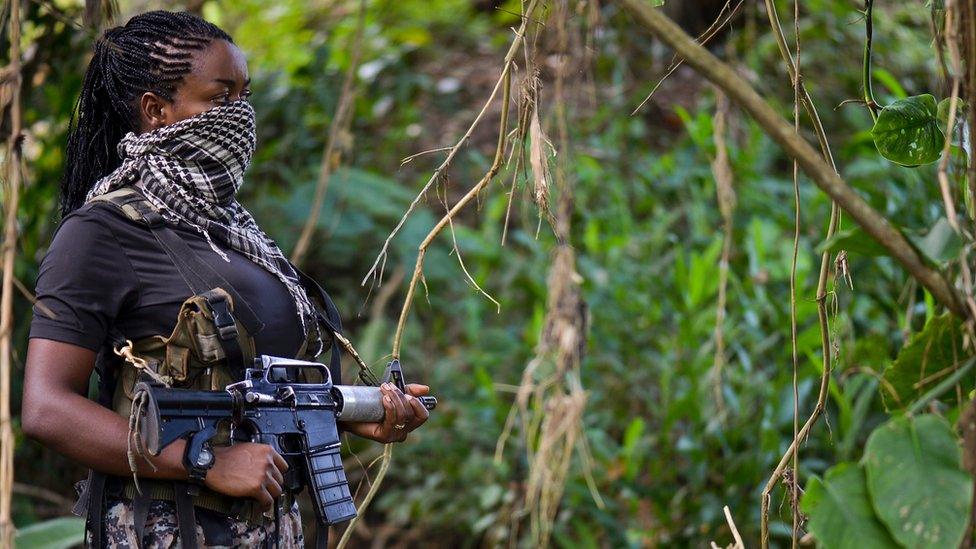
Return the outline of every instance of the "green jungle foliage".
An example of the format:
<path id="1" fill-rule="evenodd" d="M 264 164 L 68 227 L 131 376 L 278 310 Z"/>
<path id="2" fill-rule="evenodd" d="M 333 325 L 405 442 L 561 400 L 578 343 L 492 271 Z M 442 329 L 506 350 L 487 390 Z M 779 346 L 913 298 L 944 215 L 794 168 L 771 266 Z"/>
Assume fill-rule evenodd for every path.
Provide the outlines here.
<path id="1" fill-rule="evenodd" d="M 715 90 L 686 66 L 674 71 L 642 110 L 630 115 L 665 72 L 672 56 L 613 2 L 591 8 L 572 3 L 570 27 L 586 45 L 569 108 L 571 151 L 562 151 L 573 188 L 572 236 L 590 327 L 582 377 L 588 396 L 583 428 L 592 459 L 587 470 L 606 506 L 595 503 L 580 454 L 575 455 L 552 539 L 560 547 L 698 547 L 732 542 L 722 507 L 728 505 L 748 546 L 759 544 L 760 491 L 794 436 L 789 287 L 794 223 L 792 163 L 749 117 L 732 107 L 727 142 L 738 205 L 734 212 L 724 336 L 727 357 L 717 400 L 713 371 L 722 225 L 713 172 Z M 963 538 L 972 504 L 972 479 L 962 468 L 956 422 L 973 389 L 972 348 L 963 346 L 964 329 L 845 216 L 836 237 L 824 242 L 830 202 L 811 182 L 800 178 L 801 222 L 796 279 L 801 422 L 814 407 L 823 363 L 815 295 L 821 252 L 846 252 L 853 285 L 831 276 L 828 299 L 834 363 L 825 414 L 801 448 L 800 477 L 805 528 L 824 547 L 952 547 Z M 519 173 L 506 244 L 501 241 L 512 174 L 510 167 L 453 226 L 464 265 L 481 287 L 500 302 L 500 311 L 466 281 L 447 233 L 428 252 L 424 281 L 408 324 L 402 357 L 407 378 L 430 384 L 441 403 L 427 424 L 395 449 L 390 474 L 364 520 L 366 531 L 393 544 L 470 547 L 507 542 L 529 465 L 517 430 L 499 462 L 493 455 L 525 367 L 534 355 L 546 308 L 546 277 L 555 240 L 530 199 L 531 183 Z M 369 0 L 352 125 L 341 137 L 342 164 L 333 177 L 306 266 L 336 299 L 349 334 L 368 363 L 381 373 L 390 345 L 417 246 L 449 204 L 482 177 L 494 151 L 497 106 L 463 149 L 447 176 L 394 240 L 384 276 L 401 288 L 377 307 L 379 289 L 359 286 L 389 233 L 443 156 L 432 152 L 400 165 L 405 156 L 455 143 L 487 98 L 518 20 L 519 2 Z M 932 42 L 931 7 L 919 1 L 879 3 L 874 12 L 874 92 L 881 109 L 876 124 L 864 105 L 840 103 L 860 97 L 864 28 L 856 1 L 807 0 L 800 19 L 803 77 L 824 121 L 841 174 L 871 205 L 896 223 L 935 266 L 950 269 L 972 242 L 964 242 L 946 223 L 936 172 L 946 128 L 941 100 L 950 95 Z M 215 0 L 204 3 L 203 14 L 228 30 L 249 58 L 260 142 L 241 200 L 286 251 L 294 246 L 306 216 L 355 30 L 356 1 Z M 57 223 L 56 200 L 66 128 L 94 34 L 82 26 L 78 1 L 27 2 L 25 43 L 34 44 L 26 82 L 28 186 L 23 192 L 16 277 L 30 288 Z M 786 116 L 791 116 L 793 92 L 759 1 L 747 1 L 733 23 L 709 44 Z M 58 494 L 41 499 L 18 491 L 14 518 L 26 538 L 30 524 L 63 514 L 81 468 L 18 434 L 15 470 L 20 481 Z M 771 498 L 771 545 L 788 546 L 791 526 L 790 496 L 778 486 Z M 17 411 L 31 303 L 17 296 L 14 404 Z M 354 486 L 381 446 L 349 440 L 359 459 L 346 460 Z M 553 89 L 543 53 L 542 123 L 552 128 Z M 923 374 L 959 369 L 950 389 L 929 393 L 946 379 Z M 122 2 L 124 14 L 160 6 L 159 2 Z M 777 2 L 782 18 L 793 12 L 792 3 Z"/>

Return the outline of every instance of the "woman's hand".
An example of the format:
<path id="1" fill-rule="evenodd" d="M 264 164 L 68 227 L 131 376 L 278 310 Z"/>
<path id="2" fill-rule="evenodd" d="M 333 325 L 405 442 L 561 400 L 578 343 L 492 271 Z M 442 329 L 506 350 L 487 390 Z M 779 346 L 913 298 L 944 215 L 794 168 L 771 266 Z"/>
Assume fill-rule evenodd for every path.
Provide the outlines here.
<path id="1" fill-rule="evenodd" d="M 256 500 L 265 508 L 271 507 L 276 499 L 282 494 L 283 476 L 289 467 L 286 461 L 269 445 L 256 443 L 240 442 L 230 446 L 214 447 L 215 460 L 212 469 L 206 474 L 205 485 L 210 489 L 232 497 L 248 497 Z"/>
<path id="2" fill-rule="evenodd" d="M 416 397 L 425 395 L 429 393 L 429 386 L 417 384 L 406 384 L 406 395 L 402 392 L 392 383 L 384 383 L 380 387 L 385 414 L 383 422 L 367 423 L 359 423 L 353 422 L 343 423 L 343 429 L 359 436 L 383 443 L 398 442 L 404 441 L 409 433 L 424 423 L 429 418 L 429 412 Z"/>

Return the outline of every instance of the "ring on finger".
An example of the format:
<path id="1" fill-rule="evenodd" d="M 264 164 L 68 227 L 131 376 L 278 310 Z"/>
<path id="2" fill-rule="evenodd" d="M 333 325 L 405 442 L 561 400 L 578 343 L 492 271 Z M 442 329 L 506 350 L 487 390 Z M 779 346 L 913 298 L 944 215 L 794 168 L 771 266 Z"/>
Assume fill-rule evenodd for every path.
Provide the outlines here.
<path id="1" fill-rule="evenodd" d="M 398 424 L 394 425 L 394 429 L 397 430 L 401 430 L 405 428 L 405 424 L 401 423 L 402 424 Z"/>

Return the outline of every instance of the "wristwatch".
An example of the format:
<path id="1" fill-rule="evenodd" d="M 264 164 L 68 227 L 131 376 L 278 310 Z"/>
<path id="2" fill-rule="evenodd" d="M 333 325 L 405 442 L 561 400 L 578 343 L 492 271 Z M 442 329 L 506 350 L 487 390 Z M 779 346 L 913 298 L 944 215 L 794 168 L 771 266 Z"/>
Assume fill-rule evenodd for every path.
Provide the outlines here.
<path id="1" fill-rule="evenodd" d="M 192 436 L 191 439 L 187 442 L 183 458 L 183 462 L 188 472 L 188 480 L 202 485 L 209 470 L 213 467 L 215 460 L 215 456 L 208 440 L 197 444 Z"/>

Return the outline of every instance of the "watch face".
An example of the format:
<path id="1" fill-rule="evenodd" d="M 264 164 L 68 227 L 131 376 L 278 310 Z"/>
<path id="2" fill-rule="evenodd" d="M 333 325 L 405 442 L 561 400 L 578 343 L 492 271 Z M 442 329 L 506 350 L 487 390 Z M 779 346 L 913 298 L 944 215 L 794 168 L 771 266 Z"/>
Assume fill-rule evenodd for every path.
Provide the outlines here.
<path id="1" fill-rule="evenodd" d="M 205 447 L 200 452 L 198 456 L 196 465 L 199 467 L 209 468 L 212 464 L 214 460 L 214 456 L 211 450 Z"/>

